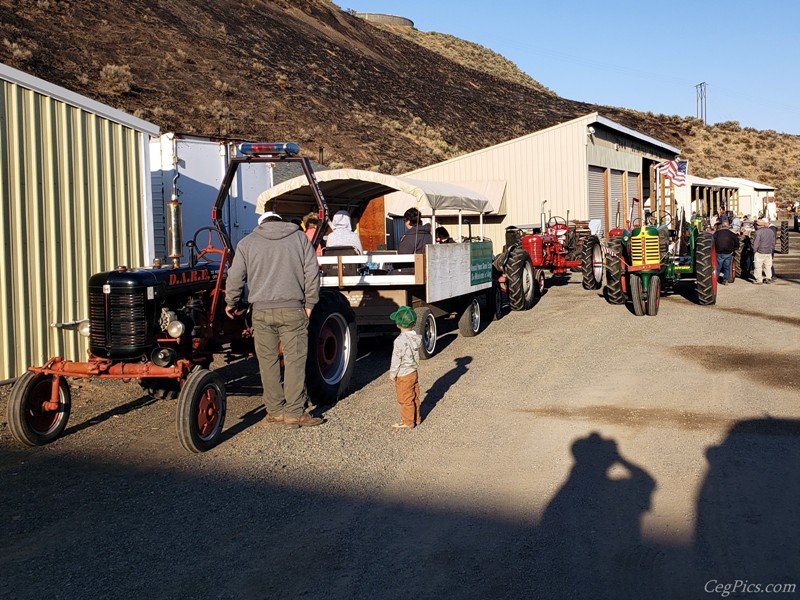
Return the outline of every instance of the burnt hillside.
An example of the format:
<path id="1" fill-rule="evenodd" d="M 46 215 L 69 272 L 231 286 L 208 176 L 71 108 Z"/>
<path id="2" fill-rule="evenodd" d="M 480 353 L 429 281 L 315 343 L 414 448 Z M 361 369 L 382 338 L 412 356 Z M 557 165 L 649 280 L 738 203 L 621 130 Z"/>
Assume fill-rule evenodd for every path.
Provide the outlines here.
<path id="1" fill-rule="evenodd" d="M 334 166 L 351 166 L 400 173 L 513 138 L 594 111 L 684 149 L 692 173 L 703 176 L 726 174 L 748 177 L 783 187 L 785 194 L 800 186 L 794 166 L 800 158 L 799 137 L 741 129 L 734 122 L 721 127 L 706 127 L 694 119 L 658 116 L 564 99 L 548 91 L 493 73 L 482 65 L 472 68 L 442 54 L 420 31 L 410 36 L 366 23 L 327 0 L 227 0 L 193 5 L 175 0 L 0 0 L 0 61 L 160 125 L 161 130 L 275 140 L 296 140 L 313 157 L 323 145 L 326 162 Z"/>

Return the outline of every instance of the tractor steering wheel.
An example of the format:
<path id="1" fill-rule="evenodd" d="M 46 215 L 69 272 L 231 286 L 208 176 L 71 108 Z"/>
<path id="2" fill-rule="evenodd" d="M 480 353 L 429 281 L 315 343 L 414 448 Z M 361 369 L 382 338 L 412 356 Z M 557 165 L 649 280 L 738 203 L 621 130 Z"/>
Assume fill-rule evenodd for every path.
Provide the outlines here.
<path id="1" fill-rule="evenodd" d="M 563 217 L 557 216 L 552 216 L 547 222 L 547 227 L 555 226 L 560 226 L 567 228 L 567 221 Z"/>
<path id="2" fill-rule="evenodd" d="M 559 235 L 564 233 L 568 231 L 569 229 L 567 222 L 563 217 L 558 216 L 554 216 L 547 220 L 547 230 L 552 231 L 555 235 Z"/>
<path id="3" fill-rule="evenodd" d="M 222 246 L 221 240 L 218 232 L 216 228 L 212 226 L 206 226 L 197 230 L 192 238 L 192 242 L 199 251 L 196 260 L 202 260 L 207 263 L 221 263 L 224 252 L 221 248 L 214 245 L 213 240 L 215 233 L 220 246 Z M 201 233 L 207 231 L 207 244 L 202 247 L 198 244 L 198 237 Z M 218 255 L 218 258 L 211 258 L 212 253 Z"/>
<path id="4" fill-rule="evenodd" d="M 664 225 L 668 226 L 672 223 L 672 219 L 671 215 L 668 211 L 664 210 L 659 212 L 659 219 L 658 224 L 659 226 Z"/>
<path id="5" fill-rule="evenodd" d="M 641 226 L 643 220 L 639 217 L 635 217 L 631 222 L 630 226 L 631 230 Z"/>

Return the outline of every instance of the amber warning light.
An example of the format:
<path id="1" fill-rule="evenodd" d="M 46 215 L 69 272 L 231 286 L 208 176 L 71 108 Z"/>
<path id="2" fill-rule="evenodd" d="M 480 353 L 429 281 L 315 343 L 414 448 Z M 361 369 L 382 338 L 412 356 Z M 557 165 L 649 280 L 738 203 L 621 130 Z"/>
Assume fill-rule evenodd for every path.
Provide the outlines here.
<path id="1" fill-rule="evenodd" d="M 293 156 L 299 154 L 300 148 L 298 144 L 289 142 L 291 143 L 245 143 L 239 144 L 238 148 L 241 155 L 249 156 L 268 155 L 280 155 Z"/>

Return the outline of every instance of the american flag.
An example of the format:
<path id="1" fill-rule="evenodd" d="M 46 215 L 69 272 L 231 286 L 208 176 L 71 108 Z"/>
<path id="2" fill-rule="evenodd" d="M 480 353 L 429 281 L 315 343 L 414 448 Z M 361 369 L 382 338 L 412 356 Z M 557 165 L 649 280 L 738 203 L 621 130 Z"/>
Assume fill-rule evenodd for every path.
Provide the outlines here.
<path id="1" fill-rule="evenodd" d="M 684 160 L 673 160 L 663 162 L 657 165 L 657 169 L 662 176 L 672 181 L 674 185 L 679 187 L 685 185 L 688 166 L 688 161 Z"/>

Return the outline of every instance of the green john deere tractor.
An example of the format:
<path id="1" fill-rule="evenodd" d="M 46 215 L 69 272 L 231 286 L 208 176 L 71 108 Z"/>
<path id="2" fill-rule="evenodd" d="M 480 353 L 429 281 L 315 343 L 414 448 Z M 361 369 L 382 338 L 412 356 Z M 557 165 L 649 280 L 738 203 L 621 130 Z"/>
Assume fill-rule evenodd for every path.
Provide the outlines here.
<path id="1" fill-rule="evenodd" d="M 604 294 L 608 302 L 615 304 L 624 304 L 630 294 L 634 314 L 655 316 L 658 312 L 661 294 L 680 281 L 694 279 L 698 303 L 702 305 L 715 304 L 717 293 L 716 255 L 713 233 L 700 231 L 700 221 L 685 222 L 682 214 L 676 229 L 670 229 L 670 216 L 664 213 L 660 222 L 636 226 L 631 230 L 615 229 L 609 232 L 609 240 L 605 248 L 605 269 L 606 279 Z"/>

